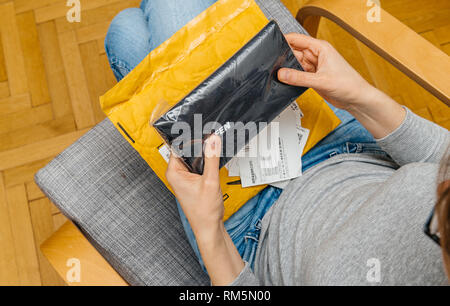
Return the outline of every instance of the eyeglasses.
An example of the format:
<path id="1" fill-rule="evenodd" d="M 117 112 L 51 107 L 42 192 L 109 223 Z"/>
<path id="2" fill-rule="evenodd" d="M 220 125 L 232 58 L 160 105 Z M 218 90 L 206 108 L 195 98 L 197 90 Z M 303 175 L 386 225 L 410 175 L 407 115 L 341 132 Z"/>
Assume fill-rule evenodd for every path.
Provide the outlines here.
<path id="1" fill-rule="evenodd" d="M 433 210 L 426 224 L 425 223 L 424 231 L 427 236 L 440 246 L 441 246 L 440 239 L 441 241 L 440 236 L 438 228 L 438 220 L 435 213 L 435 209 L 433 209 Z"/>

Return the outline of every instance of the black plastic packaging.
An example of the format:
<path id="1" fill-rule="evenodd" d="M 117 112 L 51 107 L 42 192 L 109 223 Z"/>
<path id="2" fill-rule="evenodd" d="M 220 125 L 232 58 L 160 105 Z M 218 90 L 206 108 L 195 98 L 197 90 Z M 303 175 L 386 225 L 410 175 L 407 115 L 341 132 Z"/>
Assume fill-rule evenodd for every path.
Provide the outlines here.
<path id="1" fill-rule="evenodd" d="M 205 140 L 214 132 L 222 137 L 223 146 L 220 164 L 221 168 L 255 136 L 260 132 L 260 122 L 270 123 L 286 108 L 308 89 L 306 88 L 290 86 L 280 82 L 277 77 L 278 70 L 283 67 L 303 70 L 294 55 L 282 32 L 275 21 L 270 21 L 268 25 L 263 29 L 248 43 L 223 65 L 162 117 L 152 124 L 171 147 L 182 159 L 191 172 L 202 174 L 204 165 L 203 148 Z M 202 128 L 208 127 L 212 131 L 206 134 L 194 132 L 194 114 L 202 114 Z M 179 131 L 173 128 L 175 124 L 182 122 L 191 128 L 191 133 L 180 136 Z M 227 134 L 232 132 L 236 135 L 241 132 L 247 135 L 244 140 L 240 137 L 234 137 L 227 143 Z M 244 125 L 234 125 L 239 121 Z M 245 131 L 241 128 L 246 125 Z M 233 154 L 229 155 L 230 149 Z"/>

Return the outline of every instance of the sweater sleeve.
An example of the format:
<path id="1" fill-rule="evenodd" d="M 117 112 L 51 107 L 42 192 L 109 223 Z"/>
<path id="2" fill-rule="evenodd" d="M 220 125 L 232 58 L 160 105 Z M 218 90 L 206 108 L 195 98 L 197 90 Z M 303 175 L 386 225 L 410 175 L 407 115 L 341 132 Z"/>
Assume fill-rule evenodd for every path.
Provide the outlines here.
<path id="1" fill-rule="evenodd" d="M 245 267 L 244 268 L 239 275 L 229 286 L 260 286 L 260 282 L 259 281 L 256 277 L 251 269 L 250 265 L 249 263 L 245 263 Z"/>
<path id="2" fill-rule="evenodd" d="M 450 134 L 448 130 L 416 115 L 406 108 L 407 112 L 406 118 L 399 128 L 384 138 L 377 140 L 378 143 L 383 150 L 388 153 L 399 166 L 402 166 L 411 163 L 420 162 L 439 163 L 450 144 Z"/>

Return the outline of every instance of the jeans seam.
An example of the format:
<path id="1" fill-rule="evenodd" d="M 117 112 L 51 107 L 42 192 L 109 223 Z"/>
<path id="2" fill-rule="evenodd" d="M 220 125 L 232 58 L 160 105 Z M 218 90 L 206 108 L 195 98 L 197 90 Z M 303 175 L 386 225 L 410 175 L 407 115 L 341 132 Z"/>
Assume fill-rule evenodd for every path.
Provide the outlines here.
<path id="1" fill-rule="evenodd" d="M 113 65 L 127 70 L 128 72 L 131 71 L 129 67 L 129 65 L 128 65 L 122 61 L 114 57 L 112 57 L 111 60 L 111 65 Z"/>
<path id="2" fill-rule="evenodd" d="M 347 153 L 350 153 L 350 149 L 351 145 L 356 146 L 356 151 L 352 154 L 375 154 L 387 156 L 388 154 L 380 148 L 375 146 L 371 147 L 368 147 L 368 145 L 376 145 L 376 143 L 356 143 L 348 142 L 346 143 Z"/>

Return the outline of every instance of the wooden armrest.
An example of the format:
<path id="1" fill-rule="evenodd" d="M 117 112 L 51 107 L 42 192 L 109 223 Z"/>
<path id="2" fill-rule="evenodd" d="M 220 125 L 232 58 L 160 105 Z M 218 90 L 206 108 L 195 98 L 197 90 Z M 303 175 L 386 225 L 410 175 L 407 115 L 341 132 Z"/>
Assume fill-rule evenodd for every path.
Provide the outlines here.
<path id="1" fill-rule="evenodd" d="M 320 17 L 326 17 L 337 24 L 408 76 L 443 102 L 450 106 L 450 57 L 395 18 L 381 8 L 381 21 L 370 23 L 367 17 L 370 7 L 366 6 L 366 1 L 344 0 L 310 0 L 298 12 L 297 19 L 311 35 L 316 37 Z"/>
<path id="2" fill-rule="evenodd" d="M 70 286 L 129 286 L 122 278 L 109 264 L 95 248 L 90 243 L 83 235 L 73 223 L 67 222 L 50 238 L 41 246 L 41 251 L 58 273 L 65 281 Z M 79 261 L 80 275 L 78 283 L 76 279 L 67 279 L 67 274 L 77 276 L 69 272 L 76 270 L 73 259 Z"/>

